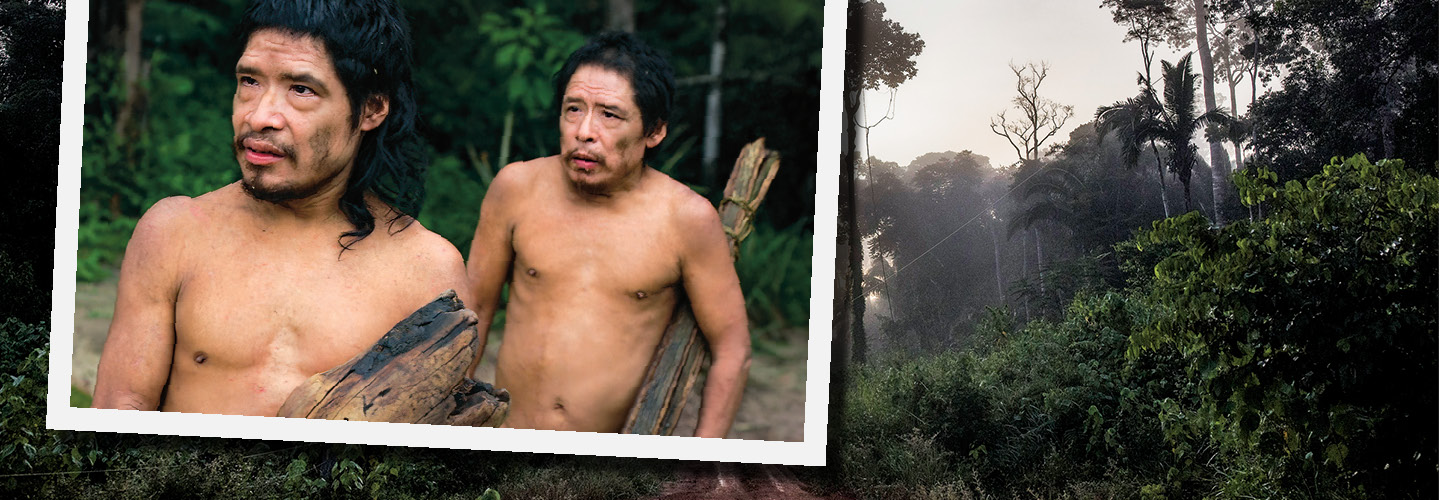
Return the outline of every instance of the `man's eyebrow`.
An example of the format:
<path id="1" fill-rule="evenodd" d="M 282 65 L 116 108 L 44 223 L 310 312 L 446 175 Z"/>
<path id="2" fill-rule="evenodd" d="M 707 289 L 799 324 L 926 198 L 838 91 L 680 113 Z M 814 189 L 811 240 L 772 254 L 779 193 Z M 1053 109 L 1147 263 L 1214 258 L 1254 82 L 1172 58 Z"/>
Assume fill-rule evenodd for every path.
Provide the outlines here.
<path id="1" fill-rule="evenodd" d="M 328 90 L 328 86 L 317 77 L 309 73 L 304 72 L 296 73 L 290 73 L 286 72 L 279 75 L 280 79 L 296 82 L 311 87 L 322 92 Z M 257 74 L 261 72 L 257 69 L 243 64 L 237 64 L 235 74 Z"/>
<path id="2" fill-rule="evenodd" d="M 300 73 L 282 73 L 279 75 L 281 79 L 299 83 L 311 87 L 315 90 L 323 92 L 328 88 L 320 79 L 309 73 L 302 72 Z"/>
<path id="3" fill-rule="evenodd" d="M 624 107 L 617 104 L 601 102 L 596 102 L 592 106 L 618 115 L 625 115 L 630 112 Z M 562 100 L 562 104 L 583 103 L 584 99 L 577 97 L 567 97 Z"/>

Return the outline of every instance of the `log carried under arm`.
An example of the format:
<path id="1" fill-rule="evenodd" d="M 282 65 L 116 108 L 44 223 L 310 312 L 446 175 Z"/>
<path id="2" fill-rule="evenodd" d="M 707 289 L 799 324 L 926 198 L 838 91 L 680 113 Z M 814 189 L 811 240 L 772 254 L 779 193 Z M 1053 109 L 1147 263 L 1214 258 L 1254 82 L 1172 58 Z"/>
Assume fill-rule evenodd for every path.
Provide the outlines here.
<path id="1" fill-rule="evenodd" d="M 509 414 L 509 395 L 507 391 L 467 378 L 465 374 L 479 347 L 476 316 L 457 299 L 451 289 L 397 324 L 370 348 L 340 366 L 313 376 L 294 390 L 281 407 L 277 416 L 285 417 L 477 426 L 499 426 Z"/>
<path id="2" fill-rule="evenodd" d="M 708 355 L 708 346 L 701 335 L 688 301 L 683 299 L 678 302 L 670 323 L 660 341 L 622 432 L 632 434 L 671 435 L 696 381 L 704 358 Z M 727 184 L 719 208 L 722 225 L 729 239 L 732 258 L 738 259 L 740 242 L 751 232 L 755 209 L 764 198 L 778 170 L 780 153 L 765 148 L 763 137 L 743 147 Z"/>

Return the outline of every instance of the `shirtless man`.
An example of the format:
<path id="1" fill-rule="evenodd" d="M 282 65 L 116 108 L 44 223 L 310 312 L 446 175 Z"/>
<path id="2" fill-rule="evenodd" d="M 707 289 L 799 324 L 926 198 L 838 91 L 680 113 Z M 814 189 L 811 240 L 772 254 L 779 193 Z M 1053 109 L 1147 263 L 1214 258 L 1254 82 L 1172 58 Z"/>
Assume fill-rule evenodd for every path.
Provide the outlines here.
<path id="1" fill-rule="evenodd" d="M 738 406 L 750 363 L 750 340 L 740 287 L 717 212 L 706 199 L 643 162 L 646 151 L 664 140 L 673 89 L 673 70 L 655 52 L 627 33 L 602 34 L 572 54 L 555 78 L 562 154 L 506 166 L 497 174 L 484 199 L 467 267 L 476 295 L 480 325 L 490 324 L 504 283 L 510 283 L 504 338 L 498 354 L 496 384 L 511 393 L 509 427 L 599 432 L 620 432 L 637 394 L 648 364 L 678 301 L 687 295 L 714 358 L 703 391 L 697 437 L 726 437 Z"/>
<path id="2" fill-rule="evenodd" d="M 252 3 L 239 30 L 243 50 L 236 64 L 232 119 L 233 145 L 242 180 L 196 198 L 170 197 L 152 206 L 138 223 L 122 262 L 115 312 L 98 370 L 95 407 L 273 416 L 294 388 L 309 377 L 343 363 L 370 346 L 397 323 L 447 289 L 455 289 L 469 302 L 463 261 L 454 246 L 411 219 L 423 195 L 423 167 L 418 162 L 408 28 L 399 9 L 388 0 L 313 5 L 281 0 Z"/>

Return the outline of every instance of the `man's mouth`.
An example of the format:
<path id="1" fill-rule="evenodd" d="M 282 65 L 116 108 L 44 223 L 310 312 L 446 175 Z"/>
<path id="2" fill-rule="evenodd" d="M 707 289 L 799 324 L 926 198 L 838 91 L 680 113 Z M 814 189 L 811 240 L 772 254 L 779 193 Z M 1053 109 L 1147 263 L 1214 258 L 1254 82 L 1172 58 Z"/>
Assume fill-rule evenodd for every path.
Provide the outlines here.
<path id="1" fill-rule="evenodd" d="M 274 145 L 264 140 L 252 137 L 246 137 L 241 140 L 239 145 L 246 161 L 255 165 L 266 165 L 280 161 L 288 156 L 287 152 L 282 148 Z"/>
<path id="2" fill-rule="evenodd" d="M 576 169 L 586 173 L 591 173 L 597 168 L 600 163 L 600 159 L 593 155 L 581 152 L 571 153 L 570 157 L 572 164 Z"/>

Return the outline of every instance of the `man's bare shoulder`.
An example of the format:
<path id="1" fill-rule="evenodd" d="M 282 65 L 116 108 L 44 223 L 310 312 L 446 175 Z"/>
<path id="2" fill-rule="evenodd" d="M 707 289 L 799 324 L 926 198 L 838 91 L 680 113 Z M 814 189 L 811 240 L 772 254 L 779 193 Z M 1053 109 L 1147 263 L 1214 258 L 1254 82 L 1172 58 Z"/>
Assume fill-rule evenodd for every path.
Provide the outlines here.
<path id="1" fill-rule="evenodd" d="M 146 276 L 145 281 L 156 282 L 182 279 L 184 269 L 188 269 L 186 247 L 204 246 L 206 237 L 217 232 L 225 233 L 223 227 L 234 222 L 233 212 L 238 208 L 233 195 L 240 192 L 238 186 L 232 185 L 197 197 L 174 196 L 161 199 L 151 206 L 139 220 L 128 242 L 122 267 L 122 275 Z"/>
<path id="2" fill-rule="evenodd" d="M 667 176 L 662 173 L 663 179 L 657 190 L 662 194 L 659 199 L 664 200 L 668 206 L 668 212 L 672 214 L 672 222 L 677 228 L 687 232 L 699 230 L 721 230 L 720 221 L 715 207 L 703 196 L 696 192 L 688 186 Z"/>
<path id="3" fill-rule="evenodd" d="M 389 229 L 385 223 L 378 221 L 376 230 L 367 238 L 383 238 L 386 249 L 377 255 L 383 255 L 382 262 L 387 262 L 386 266 L 401 272 L 405 279 L 395 282 L 397 286 L 411 290 L 395 289 L 389 293 L 413 294 L 427 301 L 446 289 L 453 289 L 460 293 L 462 301 L 468 304 L 468 284 L 465 280 L 465 270 L 463 258 L 455 246 L 443 236 L 430 230 L 417 220 L 407 218 L 408 222 L 401 228 Z"/>
<path id="4" fill-rule="evenodd" d="M 558 165 L 559 156 L 551 156 L 508 164 L 499 171 L 487 188 L 486 199 L 490 199 L 492 195 L 509 196 L 516 196 L 527 193 L 539 183 L 545 179 L 544 175 L 548 172 L 553 172 Z"/>
<path id="5" fill-rule="evenodd" d="M 391 235 L 392 240 L 398 245 L 400 250 L 416 259 L 417 263 L 442 268 L 448 272 L 458 265 L 463 267 L 463 260 L 455 247 L 449 240 L 425 227 L 418 221 L 412 220 L 404 229 Z"/>
<path id="6" fill-rule="evenodd" d="M 231 185 L 194 198 L 186 196 L 171 196 L 158 201 L 148 209 L 138 222 L 131 238 L 131 247 L 148 248 L 166 247 L 180 245 L 218 224 L 225 224 L 229 218 L 224 216 L 225 211 L 237 209 L 234 195 L 240 191 L 238 187 Z"/>

